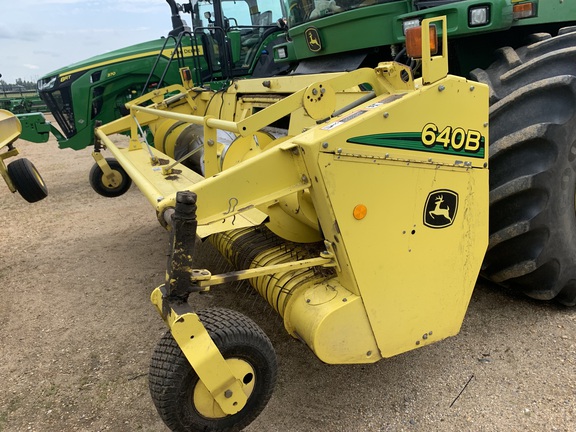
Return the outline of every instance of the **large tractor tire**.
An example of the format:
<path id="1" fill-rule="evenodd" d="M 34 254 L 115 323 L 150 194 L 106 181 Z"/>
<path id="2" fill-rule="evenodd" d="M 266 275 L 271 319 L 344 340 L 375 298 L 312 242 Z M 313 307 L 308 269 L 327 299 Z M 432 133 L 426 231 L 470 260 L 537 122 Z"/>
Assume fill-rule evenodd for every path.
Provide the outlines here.
<path id="1" fill-rule="evenodd" d="M 234 415 L 225 415 L 206 388 L 202 383 L 170 333 L 168 331 L 158 344 L 153 354 L 149 374 L 149 386 L 152 398 L 159 414 L 167 426 L 174 432 L 227 432 L 240 431 L 255 419 L 264 408 L 271 397 L 276 381 L 277 371 L 276 357 L 271 342 L 261 329 L 251 320 L 238 312 L 226 309 L 214 308 L 198 312 L 198 316 L 233 371 L 243 376 L 244 390 L 248 398 L 245 407 Z"/>
<path id="2" fill-rule="evenodd" d="M 515 50 L 509 47 L 501 48 L 497 53 L 499 58 L 486 70 L 475 69 L 471 78 L 490 85 L 490 241 L 482 272 L 488 279 L 539 300 L 555 300 L 567 306 L 576 306 L 576 217 L 575 204 L 576 180 L 576 27 L 563 28 L 557 36 L 541 33 L 533 35 L 532 44 Z"/>

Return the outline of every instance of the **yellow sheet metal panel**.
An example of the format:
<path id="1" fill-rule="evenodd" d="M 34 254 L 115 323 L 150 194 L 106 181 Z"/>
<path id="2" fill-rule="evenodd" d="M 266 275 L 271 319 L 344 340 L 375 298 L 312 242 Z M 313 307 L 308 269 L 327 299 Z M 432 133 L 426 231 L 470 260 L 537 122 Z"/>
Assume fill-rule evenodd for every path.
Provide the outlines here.
<path id="1" fill-rule="evenodd" d="M 269 216 L 255 208 L 245 210 L 241 213 L 229 218 L 220 221 L 205 225 L 198 226 L 197 235 L 201 238 L 205 238 L 213 234 L 241 228 L 258 226 L 262 224 Z"/>
<path id="2" fill-rule="evenodd" d="M 280 202 L 274 202 L 270 204 L 259 206 L 258 208 L 269 215 L 270 219 L 267 223 L 267 227 L 273 232 L 279 236 L 287 240 L 302 243 L 309 243 L 322 240 L 318 227 L 314 228 L 303 222 L 298 218 L 294 217 L 295 215 L 290 215 Z"/>
<path id="3" fill-rule="evenodd" d="M 304 168 L 301 163 L 297 150 L 289 143 L 276 146 L 255 157 L 192 186 L 188 189 L 198 194 L 198 207 L 197 214 L 199 225 L 218 221 L 225 217 L 230 217 L 247 209 L 270 203 L 286 195 L 305 189 L 309 186 L 309 180 L 304 174 Z"/>
<path id="4" fill-rule="evenodd" d="M 356 146 L 350 152 L 361 156 L 422 162 L 437 165 L 463 166 L 467 164 L 481 168 L 487 163 L 488 115 L 487 86 L 463 79 L 449 76 L 429 87 L 422 87 L 417 91 L 401 94 L 383 95 L 375 99 L 295 138 L 295 142 L 305 145 L 312 145 L 319 142 L 323 144 L 322 151 L 345 154 L 350 144 L 360 143 L 364 146 Z M 374 149 L 386 149 L 382 153 Z"/>
<path id="5" fill-rule="evenodd" d="M 343 270 L 339 278 L 344 287 L 361 295 L 382 356 L 387 357 L 413 349 L 455 334 L 459 331 L 487 245 L 488 237 L 488 129 L 488 88 L 450 76 L 432 86 L 400 97 L 389 97 L 365 105 L 297 138 L 299 145 L 323 149 L 318 157 L 309 150 L 305 152 L 309 175 L 317 180 L 313 185 L 312 194 L 324 233 L 329 241 L 334 242 L 338 261 Z M 359 206 L 365 206 L 365 218 L 354 218 L 354 210 Z"/>
<path id="6" fill-rule="evenodd" d="M 458 333 L 476 280 L 487 244 L 488 170 L 467 170 L 457 171 L 417 164 L 408 165 L 400 162 L 371 163 L 364 160 L 336 159 L 326 155 L 321 160 L 326 166 L 324 173 L 341 236 L 382 355 L 388 357 Z M 367 216 L 357 221 L 353 216 L 354 207 L 359 204 L 367 206 Z"/>

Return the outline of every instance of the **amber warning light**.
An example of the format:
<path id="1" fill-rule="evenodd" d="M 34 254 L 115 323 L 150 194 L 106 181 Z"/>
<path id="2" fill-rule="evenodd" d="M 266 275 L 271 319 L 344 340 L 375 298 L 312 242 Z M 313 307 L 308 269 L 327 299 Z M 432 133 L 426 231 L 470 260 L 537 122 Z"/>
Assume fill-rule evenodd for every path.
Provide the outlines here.
<path id="1" fill-rule="evenodd" d="M 528 18 L 536 16 L 536 9 L 534 3 L 522 3 L 513 5 L 513 19 L 519 19 Z"/>
<path id="2" fill-rule="evenodd" d="M 407 28 L 406 31 L 406 51 L 408 56 L 414 58 L 422 58 L 422 26 Z M 436 26 L 432 25 L 429 28 L 429 42 L 430 55 L 434 55 L 438 53 L 438 38 Z"/>

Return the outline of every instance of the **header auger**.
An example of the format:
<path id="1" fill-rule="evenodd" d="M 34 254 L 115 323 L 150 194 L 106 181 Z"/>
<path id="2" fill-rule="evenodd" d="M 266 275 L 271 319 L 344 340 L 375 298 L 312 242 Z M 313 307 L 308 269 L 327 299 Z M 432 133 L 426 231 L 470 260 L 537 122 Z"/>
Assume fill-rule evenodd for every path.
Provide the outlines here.
<path id="1" fill-rule="evenodd" d="M 158 90 L 126 104 L 130 115 L 96 129 L 95 157 L 106 181 L 106 170 L 119 182 L 129 175 L 155 209 L 161 222 L 170 232 L 171 253 L 165 283 L 152 292 L 152 300 L 170 330 L 157 346 L 150 369 L 150 389 L 159 414 L 171 430 L 239 430 L 252 421 L 266 405 L 275 384 L 276 360 L 270 341 L 252 321 L 234 311 L 219 309 L 194 312 L 192 294 L 224 282 L 247 279 L 283 318 L 287 332 L 307 345 L 325 363 L 371 363 L 458 334 L 488 242 L 488 87 L 447 74 L 447 52 L 440 55 L 425 54 L 423 61 L 428 63 L 424 77 L 414 80 L 409 67 L 392 62 L 347 73 L 292 76 L 236 81 L 218 93 L 193 87 L 183 69 L 183 85 Z M 193 269 L 195 237 L 207 237 L 240 270 L 215 276 L 208 269 Z M 131 138 L 126 148 L 117 147 L 107 136 L 130 130 Z M 110 168 L 100 151 L 109 150 L 118 163 Z M 146 125 L 154 136 L 154 148 L 140 132 Z M 423 23 L 427 35 L 430 20 Z"/>

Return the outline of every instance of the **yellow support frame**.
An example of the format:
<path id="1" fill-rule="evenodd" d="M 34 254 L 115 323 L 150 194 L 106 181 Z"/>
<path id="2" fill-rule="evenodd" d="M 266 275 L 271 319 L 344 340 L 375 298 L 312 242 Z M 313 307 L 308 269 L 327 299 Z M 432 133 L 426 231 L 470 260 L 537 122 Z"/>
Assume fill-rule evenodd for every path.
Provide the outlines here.
<path id="1" fill-rule="evenodd" d="M 247 398 L 242 389 L 242 376 L 235 376 L 198 317 L 187 304 L 174 306 L 166 302 L 162 286 L 155 289 L 151 295 L 151 301 L 156 307 L 183 353 L 190 363 L 200 380 L 204 384 L 224 413 L 231 415 L 240 411 L 246 404 Z"/>
<path id="2" fill-rule="evenodd" d="M 447 34 L 447 19 L 445 15 L 441 17 L 430 18 L 422 20 L 422 52 L 423 56 L 422 69 L 423 80 L 424 84 L 431 84 L 445 77 L 448 73 L 448 41 L 446 36 L 442 38 L 442 54 L 437 56 L 432 56 L 430 52 L 430 25 L 437 22 L 441 22 L 442 32 L 443 36 Z"/>

